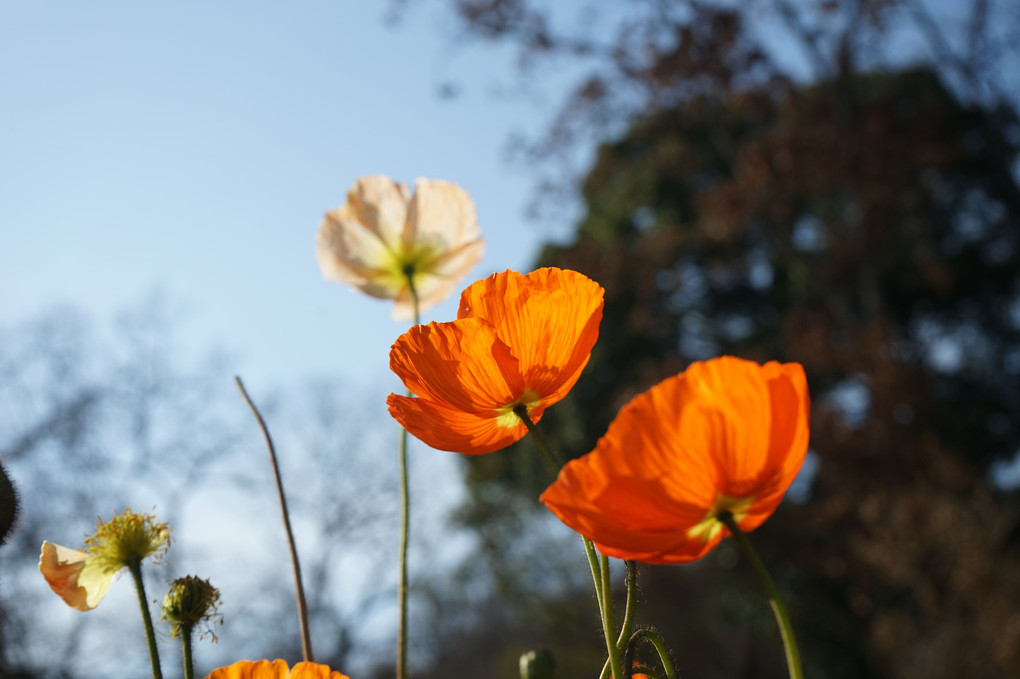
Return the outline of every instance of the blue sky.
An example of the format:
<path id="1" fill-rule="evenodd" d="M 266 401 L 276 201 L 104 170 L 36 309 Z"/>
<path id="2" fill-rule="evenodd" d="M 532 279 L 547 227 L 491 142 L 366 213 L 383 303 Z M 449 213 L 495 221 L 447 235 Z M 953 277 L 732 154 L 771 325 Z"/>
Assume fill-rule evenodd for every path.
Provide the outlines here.
<path id="1" fill-rule="evenodd" d="M 548 112 L 531 101 L 489 95 L 494 80 L 511 81 L 512 59 L 496 50 L 452 48 L 456 28 L 441 4 L 424 3 L 393 29 L 385 26 L 385 2 L 184 2 L 165 3 L 4 0 L 0 5 L 0 251 L 0 324 L 17 323 L 61 302 L 74 305 L 102 322 L 158 289 L 180 317 L 179 338 L 186 352 L 224 348 L 251 385 L 264 385 L 328 373 L 370 380 L 386 372 L 388 347 L 405 326 L 389 320 L 389 305 L 322 280 L 314 256 L 314 236 L 324 212 L 341 204 L 346 190 L 360 174 L 384 173 L 410 183 L 417 175 L 450 180 L 463 185 L 475 200 L 488 246 L 486 256 L 464 283 L 507 268 L 529 268 L 542 234 L 523 217 L 530 177 L 500 160 L 508 132 L 539 130 Z M 463 95 L 449 102 L 436 96 L 439 86 L 450 79 L 463 85 Z M 453 299 L 431 311 L 430 318 L 446 320 L 456 312 Z"/>

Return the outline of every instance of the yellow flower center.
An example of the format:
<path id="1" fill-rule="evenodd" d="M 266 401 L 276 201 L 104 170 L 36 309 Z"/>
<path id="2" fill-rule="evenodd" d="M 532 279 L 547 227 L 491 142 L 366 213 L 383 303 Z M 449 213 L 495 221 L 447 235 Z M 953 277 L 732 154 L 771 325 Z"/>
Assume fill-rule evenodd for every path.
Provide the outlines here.
<path id="1" fill-rule="evenodd" d="M 434 274 L 432 264 L 441 250 L 434 245 L 427 243 L 417 243 L 409 249 L 399 245 L 397 248 L 387 248 L 387 256 L 381 267 L 383 273 L 378 282 L 395 295 L 408 287 L 408 278 L 412 280 L 416 289 L 420 288 L 421 278 Z"/>
<path id="2" fill-rule="evenodd" d="M 123 513 L 106 522 L 100 518 L 97 523 L 96 532 L 87 538 L 85 551 L 90 555 L 93 567 L 108 573 L 116 572 L 127 566 L 130 560 L 140 560 L 150 556 L 159 561 L 168 548 L 170 541 L 170 529 L 166 523 L 156 522 L 154 515 L 138 514 L 127 508 Z"/>
<path id="3" fill-rule="evenodd" d="M 699 523 L 689 529 L 687 534 L 690 539 L 700 539 L 706 542 L 715 539 L 725 526 L 718 518 L 722 512 L 727 511 L 733 516 L 734 521 L 739 523 L 749 511 L 754 501 L 754 496 L 739 498 L 731 497 L 718 493 L 713 507 Z"/>
<path id="4" fill-rule="evenodd" d="M 531 411 L 540 404 L 540 398 L 538 394 L 530 389 L 526 388 L 522 395 L 515 401 L 508 405 L 496 409 L 496 422 L 498 426 L 506 428 L 512 428 L 522 423 L 522 419 L 515 410 L 520 406 L 524 406 L 530 418 Z"/>

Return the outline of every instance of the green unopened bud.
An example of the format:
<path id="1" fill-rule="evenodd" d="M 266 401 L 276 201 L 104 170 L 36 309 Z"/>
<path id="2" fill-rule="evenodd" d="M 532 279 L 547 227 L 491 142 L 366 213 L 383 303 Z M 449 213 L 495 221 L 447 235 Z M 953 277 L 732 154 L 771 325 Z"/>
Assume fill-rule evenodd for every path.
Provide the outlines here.
<path id="1" fill-rule="evenodd" d="M 207 581 L 194 576 L 188 576 L 172 581 L 163 602 L 162 617 L 169 624 L 172 636 L 177 637 L 182 630 L 189 632 L 197 628 L 202 631 L 200 636 L 209 635 L 215 643 L 217 639 L 211 627 L 216 622 L 222 622 L 222 617 L 218 612 L 220 601 L 220 592 Z"/>
<path id="2" fill-rule="evenodd" d="M 542 649 L 535 649 L 527 652 L 521 655 L 519 663 L 521 679 L 553 679 L 555 672 L 555 663 L 552 654 L 548 650 Z"/>
<path id="3" fill-rule="evenodd" d="M 0 547 L 4 544 L 12 533 L 19 514 L 19 504 L 17 492 L 4 466 L 0 461 Z"/>

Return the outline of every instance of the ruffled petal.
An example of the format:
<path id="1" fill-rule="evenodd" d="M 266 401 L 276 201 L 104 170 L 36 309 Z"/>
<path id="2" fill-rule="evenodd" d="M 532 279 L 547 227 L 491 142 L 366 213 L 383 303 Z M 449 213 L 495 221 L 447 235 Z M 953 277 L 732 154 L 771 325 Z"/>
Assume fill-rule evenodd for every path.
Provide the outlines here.
<path id="1" fill-rule="evenodd" d="M 310 662 L 298 662 L 291 670 L 290 679 L 348 679 L 348 677 L 337 671 L 333 671 L 328 666 Z"/>
<path id="2" fill-rule="evenodd" d="M 514 403 L 523 393 L 524 387 L 517 360 L 506 345 L 496 335 L 494 328 L 483 319 L 465 319 L 452 322 L 414 326 L 393 344 L 390 354 L 390 366 L 410 391 L 420 397 L 456 410 L 489 417 L 495 410 Z"/>
<path id="3" fill-rule="evenodd" d="M 518 418 L 498 418 L 492 413 L 481 415 L 452 408 L 425 398 L 415 398 L 390 394 L 387 400 L 390 414 L 414 436 L 435 449 L 471 455 L 483 454 L 502 449 L 523 438 L 528 431 Z M 530 414 L 532 421 L 537 422 L 541 417 L 543 410 L 535 408 Z"/>
<path id="4" fill-rule="evenodd" d="M 316 243 L 316 254 L 323 277 L 327 279 L 351 285 L 374 297 L 389 298 L 396 295 L 399 271 L 394 274 L 395 256 L 375 231 L 364 225 L 351 205 L 346 204 L 335 210 L 327 213 L 317 234 Z"/>
<path id="5" fill-rule="evenodd" d="M 392 250 L 397 251 L 401 250 L 401 243 L 408 221 L 408 206 L 411 196 L 407 186 L 388 177 L 380 175 L 360 177 L 347 193 L 347 203 L 358 222 L 371 231 Z"/>
<path id="6" fill-rule="evenodd" d="M 495 274 L 470 286 L 462 294 L 458 318 L 484 318 L 494 326 L 500 339 L 512 348 L 519 361 L 526 386 L 537 393 L 546 407 L 562 399 L 578 379 L 589 359 L 591 350 L 598 336 L 598 328 L 602 316 L 604 289 L 578 272 L 545 267 L 526 275 L 511 271 Z"/>
<path id="7" fill-rule="evenodd" d="M 771 420 L 770 425 L 768 455 L 762 471 L 762 481 L 755 495 L 755 502 L 740 524 L 741 528 L 748 531 L 758 527 L 777 507 L 803 465 L 809 441 L 810 401 L 808 387 L 803 367 L 796 363 L 783 364 L 771 362 L 762 367 L 769 396 Z"/>
<path id="8" fill-rule="evenodd" d="M 455 184 L 445 181 L 420 178 L 415 181 L 415 191 L 408 204 L 406 225 L 402 235 L 405 248 L 409 249 L 424 246 L 437 253 L 443 253 L 480 238 L 480 232 L 474 204 L 466 192 Z"/>
<path id="9" fill-rule="evenodd" d="M 57 594 L 70 606 L 78 610 L 85 611 L 95 608 L 107 592 L 116 572 L 103 571 L 97 568 L 86 553 L 44 541 L 42 546 L 39 564 L 39 570 L 53 591 Z"/>

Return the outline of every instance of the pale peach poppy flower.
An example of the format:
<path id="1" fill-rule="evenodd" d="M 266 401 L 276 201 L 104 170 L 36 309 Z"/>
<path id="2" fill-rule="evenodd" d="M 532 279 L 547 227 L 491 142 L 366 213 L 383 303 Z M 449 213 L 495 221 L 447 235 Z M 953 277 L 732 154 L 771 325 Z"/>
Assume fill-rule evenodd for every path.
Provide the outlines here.
<path id="1" fill-rule="evenodd" d="M 413 319 L 413 305 L 408 276 L 413 280 L 420 311 L 433 306 L 446 297 L 481 258 L 484 250 L 473 202 L 464 190 L 450 182 L 418 178 L 412 195 L 407 186 L 383 175 L 361 177 L 348 192 L 346 204 L 326 214 L 317 235 L 317 257 L 323 276 L 330 280 L 345 283 L 373 297 L 394 300 L 393 318 Z"/>
<path id="2" fill-rule="evenodd" d="M 742 531 L 753 531 L 774 511 L 803 464 L 808 443 L 809 396 L 804 370 L 800 364 L 770 362 L 764 365 L 732 357 L 723 357 L 693 364 L 684 372 L 664 380 L 623 407 L 593 451 L 566 464 L 540 499 L 564 523 L 595 543 L 600 552 L 609 556 L 650 563 L 682 563 L 700 559 L 730 533 L 719 517 L 727 511 Z"/>
<path id="3" fill-rule="evenodd" d="M 84 552 L 45 541 L 42 546 L 38 567 L 47 583 L 68 605 L 78 610 L 87 611 L 95 608 L 105 596 L 115 576 L 126 567 L 130 559 L 161 559 L 170 543 L 170 529 L 166 523 L 156 522 L 154 515 L 135 513 L 129 508 L 107 521 L 98 518 L 96 532 L 87 538 Z"/>
<path id="4" fill-rule="evenodd" d="M 284 660 L 278 659 L 273 661 L 264 660 L 254 661 L 242 660 L 231 665 L 213 670 L 205 679 L 349 679 L 344 675 L 324 665 L 310 662 L 299 662 L 291 669 Z"/>

